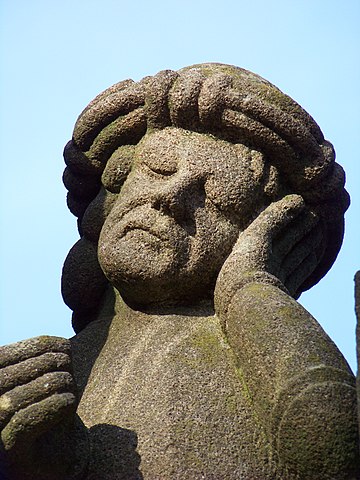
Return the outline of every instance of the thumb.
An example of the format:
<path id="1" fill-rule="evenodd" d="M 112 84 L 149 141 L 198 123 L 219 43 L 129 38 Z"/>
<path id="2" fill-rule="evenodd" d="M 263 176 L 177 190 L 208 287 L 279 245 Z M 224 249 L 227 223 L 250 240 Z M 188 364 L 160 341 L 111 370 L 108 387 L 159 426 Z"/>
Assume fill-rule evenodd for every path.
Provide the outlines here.
<path id="1" fill-rule="evenodd" d="M 272 238 L 275 236 L 305 210 L 305 203 L 302 197 L 297 194 L 290 194 L 277 201 L 272 203 L 262 212 L 258 216 L 240 236 L 245 236 L 258 237 L 265 240 L 268 237 Z"/>

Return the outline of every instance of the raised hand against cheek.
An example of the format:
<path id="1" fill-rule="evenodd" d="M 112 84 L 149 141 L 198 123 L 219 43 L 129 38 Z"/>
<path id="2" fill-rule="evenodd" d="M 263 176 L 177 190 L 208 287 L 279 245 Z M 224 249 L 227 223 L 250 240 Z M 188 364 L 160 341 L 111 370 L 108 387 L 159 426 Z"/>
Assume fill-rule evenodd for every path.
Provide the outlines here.
<path id="1" fill-rule="evenodd" d="M 217 312 L 225 313 L 232 296 L 247 283 L 257 282 L 273 284 L 286 291 L 292 296 L 297 297 L 299 288 L 316 267 L 324 251 L 318 216 L 307 208 L 301 196 L 293 194 L 285 197 L 266 208 L 240 235 L 231 253 L 225 262 L 219 274 L 215 290 L 215 303 Z"/>

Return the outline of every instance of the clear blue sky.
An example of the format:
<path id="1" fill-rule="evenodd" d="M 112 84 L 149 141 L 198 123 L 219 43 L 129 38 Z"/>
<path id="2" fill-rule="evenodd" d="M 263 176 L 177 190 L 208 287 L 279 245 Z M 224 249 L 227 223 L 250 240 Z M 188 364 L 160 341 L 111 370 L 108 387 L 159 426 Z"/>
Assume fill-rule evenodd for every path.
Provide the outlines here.
<path id="1" fill-rule="evenodd" d="M 347 186 L 352 198 L 352 205 L 346 216 L 347 224 L 344 246 L 334 267 L 319 285 L 301 297 L 301 302 L 317 319 L 337 344 L 355 371 L 355 322 L 353 292 L 353 275 L 360 266 L 359 253 L 360 174 L 358 146 L 359 135 L 360 89 L 360 2 L 356 0 L 225 0 L 137 1 L 93 0 L 1 0 L 0 5 L 0 71 L 1 245 L 0 343 L 4 344 L 40 334 L 71 336 L 70 313 L 60 297 L 60 280 L 62 261 L 77 238 L 76 220 L 67 210 L 61 178 L 63 168 L 62 151 L 79 113 L 95 95 L 117 81 L 127 78 L 136 80 L 165 68 L 176 69 L 196 63 L 213 61 L 238 65 L 262 75 L 298 101 L 318 122 L 327 138 L 335 145 L 338 161 L 347 171 Z"/>

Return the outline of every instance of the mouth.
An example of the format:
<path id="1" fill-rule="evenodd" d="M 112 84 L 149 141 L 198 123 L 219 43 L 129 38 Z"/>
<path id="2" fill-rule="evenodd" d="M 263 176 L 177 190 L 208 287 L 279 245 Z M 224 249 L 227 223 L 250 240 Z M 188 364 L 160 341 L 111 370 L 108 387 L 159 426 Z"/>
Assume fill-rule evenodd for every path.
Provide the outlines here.
<path id="1" fill-rule="evenodd" d="M 158 239 L 158 240 L 167 241 L 168 239 L 169 238 L 162 233 L 157 232 L 153 227 L 142 223 L 143 222 L 134 221 L 136 222 L 130 221 L 128 224 L 123 227 L 121 232 L 119 236 L 119 238 L 123 238 L 130 233 L 137 232 L 145 233 L 149 235 Z"/>
<path id="2" fill-rule="evenodd" d="M 148 235 L 162 241 L 165 245 L 173 243 L 174 239 L 181 239 L 185 240 L 185 233 L 177 223 L 171 217 L 163 215 L 163 214 L 147 205 L 136 207 L 119 218 L 112 218 L 111 225 L 109 223 L 108 228 L 116 230 L 116 235 L 119 241 L 131 232 L 144 232 Z"/>

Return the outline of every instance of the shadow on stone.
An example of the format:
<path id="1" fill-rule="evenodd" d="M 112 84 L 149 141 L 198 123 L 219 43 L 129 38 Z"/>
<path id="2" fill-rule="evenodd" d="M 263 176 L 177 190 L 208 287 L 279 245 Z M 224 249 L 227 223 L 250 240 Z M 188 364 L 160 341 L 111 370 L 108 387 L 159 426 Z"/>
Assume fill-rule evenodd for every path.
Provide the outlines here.
<path id="1" fill-rule="evenodd" d="M 109 479 L 114 480 L 142 480 L 143 476 L 140 470 L 141 457 L 136 450 L 138 442 L 137 434 L 134 431 L 106 424 L 99 424 L 92 427 L 89 431 L 92 448 L 92 461 L 93 463 L 89 480 L 105 480 Z"/>

